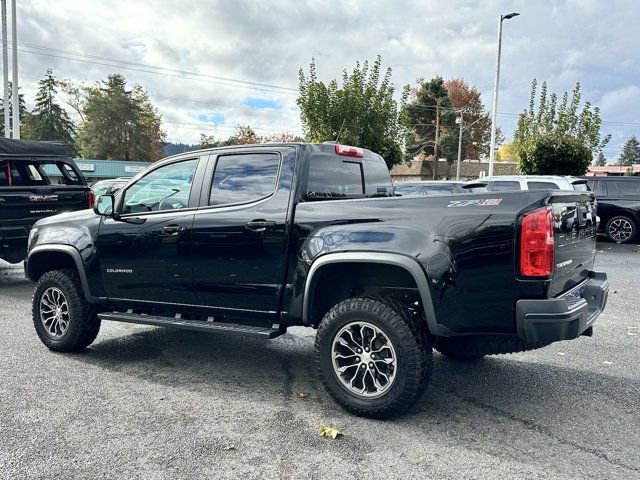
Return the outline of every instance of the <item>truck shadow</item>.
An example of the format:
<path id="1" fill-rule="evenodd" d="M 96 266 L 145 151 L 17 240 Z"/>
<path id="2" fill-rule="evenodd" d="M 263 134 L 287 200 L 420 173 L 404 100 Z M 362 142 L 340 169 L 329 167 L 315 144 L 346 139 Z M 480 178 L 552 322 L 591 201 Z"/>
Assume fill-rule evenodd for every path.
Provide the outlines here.
<path id="1" fill-rule="evenodd" d="M 149 381 L 201 392 L 214 388 L 219 395 L 228 387 L 235 395 L 256 395 L 278 398 L 289 395 L 294 396 L 296 389 L 314 390 L 314 396 L 330 409 L 341 410 L 330 399 L 321 384 L 314 367 L 313 335 L 285 335 L 273 341 L 228 335 L 204 335 L 199 333 L 168 329 L 125 326 L 130 333 L 97 341 L 83 353 L 73 355 L 76 360 Z M 597 372 L 599 363 L 579 369 L 535 362 L 535 353 L 527 353 L 534 361 L 523 361 L 518 355 L 491 357 L 472 363 L 454 362 L 434 353 L 434 374 L 425 396 L 409 414 L 395 421 L 441 415 L 449 409 L 455 417 L 462 414 L 459 407 L 466 411 L 479 410 L 493 416 L 508 416 L 517 411 L 520 419 L 561 418 L 583 422 L 602 413 L 603 405 L 623 411 L 632 418 L 638 419 L 640 407 L 637 401 L 640 385 L 636 380 Z"/>

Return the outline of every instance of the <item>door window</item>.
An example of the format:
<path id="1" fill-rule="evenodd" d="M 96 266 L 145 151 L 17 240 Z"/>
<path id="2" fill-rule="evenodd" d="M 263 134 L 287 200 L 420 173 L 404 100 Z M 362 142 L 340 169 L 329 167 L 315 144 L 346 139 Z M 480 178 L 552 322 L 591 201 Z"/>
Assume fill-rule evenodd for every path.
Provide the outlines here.
<path id="1" fill-rule="evenodd" d="M 519 181 L 494 181 L 491 190 L 494 191 L 500 191 L 517 190 L 521 190 Z"/>
<path id="2" fill-rule="evenodd" d="M 559 190 L 559 189 L 558 185 L 552 182 L 534 181 L 528 181 L 527 186 L 529 190 Z"/>
<path id="3" fill-rule="evenodd" d="M 265 154 L 221 155 L 217 160 L 212 182 L 209 205 L 220 206 L 253 202 L 269 196 L 275 192 L 280 164 L 280 156 L 273 153 Z"/>
<path id="4" fill-rule="evenodd" d="M 606 182 L 600 181 L 594 181 L 593 184 L 593 189 L 594 193 L 598 196 L 607 196 L 607 193 Z"/>
<path id="5" fill-rule="evenodd" d="M 150 172 L 128 188 L 124 195 L 123 214 L 181 209 L 188 206 L 190 192 L 197 163 L 197 159 L 192 159 L 163 166 Z"/>
<path id="6" fill-rule="evenodd" d="M 630 181 L 616 181 L 610 182 L 612 186 L 616 188 L 621 196 L 640 196 L 640 180 L 636 181 L 632 180 Z"/>

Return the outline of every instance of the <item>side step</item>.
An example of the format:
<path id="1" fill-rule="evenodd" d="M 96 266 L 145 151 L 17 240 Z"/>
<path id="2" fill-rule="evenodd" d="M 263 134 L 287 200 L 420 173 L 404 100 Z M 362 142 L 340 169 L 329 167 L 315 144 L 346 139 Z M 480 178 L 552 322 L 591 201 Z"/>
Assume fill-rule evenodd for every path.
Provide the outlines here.
<path id="1" fill-rule="evenodd" d="M 211 322 L 200 320 L 191 320 L 171 317 L 123 312 L 115 312 L 109 312 L 99 313 L 97 318 L 104 320 L 175 328 L 214 333 L 219 332 L 236 334 L 271 339 L 284 334 L 279 328 L 273 328 L 216 322 Z"/>

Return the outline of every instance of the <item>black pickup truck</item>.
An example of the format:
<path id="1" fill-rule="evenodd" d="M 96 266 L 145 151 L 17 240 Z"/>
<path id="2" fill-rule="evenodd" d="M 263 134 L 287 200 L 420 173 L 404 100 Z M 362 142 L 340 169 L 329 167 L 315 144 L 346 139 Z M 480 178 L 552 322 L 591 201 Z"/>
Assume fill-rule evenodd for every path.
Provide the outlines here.
<path id="1" fill-rule="evenodd" d="M 357 414 L 382 417 L 404 411 L 424 392 L 432 367 L 432 348 L 459 360 L 538 348 L 554 342 L 592 334 L 593 324 L 607 302 L 607 275 L 593 271 L 597 223 L 592 192 L 530 191 L 403 197 L 396 196 L 383 158 L 360 148 L 331 144 L 294 143 L 231 147 L 185 153 L 156 163 L 115 195 L 100 195 L 93 210 L 55 216 L 39 221 L 31 231 L 26 273 L 36 283 L 32 317 L 39 338 L 51 349 L 67 352 L 82 349 L 94 341 L 103 320 L 274 338 L 293 326 L 316 327 L 316 363 L 326 388 L 339 403 Z"/>
<path id="2" fill-rule="evenodd" d="M 77 166 L 66 155 L 66 147 L 60 143 L 5 139 L 0 139 L 0 258 L 11 263 L 18 263 L 25 258 L 27 251 L 27 240 L 30 228 L 39 219 L 60 213 L 79 210 L 93 207 L 93 196 Z M 46 172 L 47 167 L 60 172 L 56 177 L 60 183 L 54 183 Z"/>

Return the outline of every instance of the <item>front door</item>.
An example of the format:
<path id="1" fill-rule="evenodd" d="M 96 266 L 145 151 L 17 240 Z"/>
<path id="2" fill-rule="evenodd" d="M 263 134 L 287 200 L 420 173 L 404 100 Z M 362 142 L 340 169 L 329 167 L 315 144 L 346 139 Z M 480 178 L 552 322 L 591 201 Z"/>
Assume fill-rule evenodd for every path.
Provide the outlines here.
<path id="1" fill-rule="evenodd" d="M 287 218 L 292 184 L 295 148 L 279 149 L 262 147 L 244 152 L 217 156 L 214 167 L 212 158 L 205 184 L 211 188 L 203 188 L 202 207 L 195 216 L 193 232 L 194 276 L 197 304 L 212 307 L 213 311 L 223 316 L 232 315 L 267 321 L 274 320 L 282 292 L 284 276 L 286 242 L 288 230 Z"/>
<path id="2" fill-rule="evenodd" d="M 118 220 L 103 218 L 96 244 L 100 261 L 100 268 L 107 297 L 111 299 L 130 300 L 162 304 L 194 304 L 191 252 L 192 229 L 195 208 L 197 201 L 192 193 L 193 180 L 198 164 L 198 158 L 191 158 L 166 164 L 152 170 L 131 185 L 119 196 L 121 216 Z"/>

